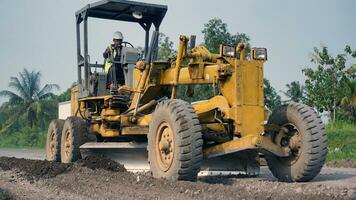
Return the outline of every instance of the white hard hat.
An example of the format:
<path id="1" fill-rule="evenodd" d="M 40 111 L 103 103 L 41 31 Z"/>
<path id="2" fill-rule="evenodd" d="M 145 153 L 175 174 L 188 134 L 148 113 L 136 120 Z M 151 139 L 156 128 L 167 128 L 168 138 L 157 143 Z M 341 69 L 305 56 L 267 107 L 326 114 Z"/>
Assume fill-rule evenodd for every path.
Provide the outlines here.
<path id="1" fill-rule="evenodd" d="M 120 31 L 116 31 L 113 36 L 113 39 L 123 40 L 123 35 Z"/>

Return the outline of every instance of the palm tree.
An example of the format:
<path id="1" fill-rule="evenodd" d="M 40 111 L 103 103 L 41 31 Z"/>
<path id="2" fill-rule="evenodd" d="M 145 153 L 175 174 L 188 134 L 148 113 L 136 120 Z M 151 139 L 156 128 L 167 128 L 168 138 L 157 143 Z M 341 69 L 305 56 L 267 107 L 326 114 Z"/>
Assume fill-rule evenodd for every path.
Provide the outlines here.
<path id="1" fill-rule="evenodd" d="M 351 121 L 354 122 L 356 121 L 356 66 L 352 66 L 345 72 L 347 72 L 347 76 L 342 79 L 344 82 L 343 93 L 341 97 L 340 104 L 342 110 L 341 114 L 343 118 Z"/>
<path id="2" fill-rule="evenodd" d="M 288 88 L 286 92 L 283 92 L 286 96 L 290 98 L 290 100 L 297 102 L 299 102 L 303 101 L 304 95 L 304 86 L 299 83 L 299 81 L 294 81 L 289 84 L 286 84 L 287 89 Z"/>
<path id="3" fill-rule="evenodd" d="M 18 77 L 11 77 L 10 80 L 9 87 L 15 91 L 5 90 L 0 91 L 0 96 L 6 97 L 10 98 L 8 102 L 4 103 L 0 109 L 2 110 L 11 108 L 13 114 L 3 125 L 0 133 L 2 133 L 7 129 L 11 127 L 19 118 L 23 116 L 27 118 L 29 126 L 32 128 L 37 122 L 38 119 L 46 116 L 48 109 L 45 109 L 50 106 L 51 102 L 46 100 L 55 95 L 51 92 L 55 89 L 59 90 L 59 86 L 55 84 L 45 84 L 43 88 L 40 88 L 40 84 L 41 74 L 39 71 L 33 71 L 29 72 L 26 68 L 21 72 L 19 72 Z"/>
<path id="4" fill-rule="evenodd" d="M 340 102 L 341 106 L 351 106 L 356 107 L 356 80 L 345 79 L 345 88 L 346 92 L 343 95 Z"/>

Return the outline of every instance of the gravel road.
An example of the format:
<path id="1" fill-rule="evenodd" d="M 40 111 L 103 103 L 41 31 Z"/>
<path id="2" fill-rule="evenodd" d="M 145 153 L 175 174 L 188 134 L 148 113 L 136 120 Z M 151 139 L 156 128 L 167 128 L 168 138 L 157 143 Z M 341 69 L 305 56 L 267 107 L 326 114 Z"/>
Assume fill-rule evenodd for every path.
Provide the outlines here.
<path id="1" fill-rule="evenodd" d="M 200 176 L 197 183 L 185 182 L 176 182 L 154 179 L 147 173 L 136 173 L 126 172 L 111 162 L 93 159 L 83 160 L 71 165 L 41 161 L 43 157 L 43 150 L 0 149 L 0 156 L 11 156 L 38 160 L 32 160 L 9 158 L 0 158 L 0 200 L 5 199 L 294 199 L 356 199 L 356 168 L 334 168 L 324 167 L 321 173 L 313 181 L 306 183 L 284 183 L 278 182 L 272 176 L 266 167 L 262 167 L 261 174 L 257 177 L 229 176 Z M 101 163 L 97 167 L 95 163 Z"/>

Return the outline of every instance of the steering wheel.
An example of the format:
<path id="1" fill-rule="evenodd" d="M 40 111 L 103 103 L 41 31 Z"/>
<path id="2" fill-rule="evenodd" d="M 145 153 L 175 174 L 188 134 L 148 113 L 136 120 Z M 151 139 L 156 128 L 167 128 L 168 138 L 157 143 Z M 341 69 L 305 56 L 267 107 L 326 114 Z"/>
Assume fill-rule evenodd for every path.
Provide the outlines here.
<path id="1" fill-rule="evenodd" d="M 122 43 L 126 48 L 128 44 L 129 45 L 133 48 L 135 47 L 129 42 L 123 41 Z"/>

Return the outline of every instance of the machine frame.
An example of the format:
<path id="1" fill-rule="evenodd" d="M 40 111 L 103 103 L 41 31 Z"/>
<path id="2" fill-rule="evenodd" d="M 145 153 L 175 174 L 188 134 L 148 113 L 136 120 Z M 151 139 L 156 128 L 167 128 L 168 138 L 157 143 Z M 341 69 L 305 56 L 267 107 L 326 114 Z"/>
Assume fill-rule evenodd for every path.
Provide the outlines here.
<path id="1" fill-rule="evenodd" d="M 236 169 L 241 163 L 244 171 L 254 173 L 259 171 L 259 155 L 265 155 L 272 173 L 281 180 L 290 181 L 307 181 L 316 176 L 325 161 L 327 140 L 324 126 L 316 112 L 311 108 L 299 103 L 293 103 L 282 106 L 269 115 L 264 103 L 264 85 L 263 66 L 267 58 L 267 50 L 263 48 L 251 48 L 251 52 L 246 52 L 245 44 L 231 45 L 221 44 L 219 54 L 212 53 L 202 45 L 195 46 L 195 36 L 180 36 L 177 54 L 167 60 L 157 61 L 157 56 L 159 33 L 159 28 L 167 10 L 167 6 L 120 0 L 104 0 L 88 5 L 76 12 L 78 84 L 72 88 L 71 101 L 71 116 L 64 122 L 55 121 L 49 130 L 49 138 L 53 138 L 61 123 L 64 123 L 63 132 L 56 135 L 61 135 L 61 150 L 62 162 L 74 161 L 80 157 L 79 147 L 108 144 L 112 147 L 124 141 L 148 141 L 148 157 L 153 175 L 178 180 L 195 180 L 202 161 L 221 156 L 227 156 Z M 130 84 L 121 85 L 113 94 L 97 95 L 89 90 L 91 72 L 91 68 L 104 66 L 89 63 L 88 46 L 88 17 L 133 22 L 142 26 L 145 32 L 144 58 L 138 60 L 134 65 Z M 214 97 L 202 101 L 187 103 L 177 95 L 179 86 L 186 86 L 192 90 L 195 85 L 206 85 L 211 84 L 214 89 Z M 47 147 L 52 161 L 57 150 L 52 146 L 58 146 L 55 140 L 48 139 Z M 83 23 L 84 37 L 84 55 L 81 54 L 80 31 L 80 23 Z M 153 23 L 154 27 L 151 40 L 149 41 L 150 29 Z M 89 144 L 90 136 L 96 136 L 95 142 Z M 221 161 L 215 160 L 208 164 L 215 164 Z"/>
<path id="2" fill-rule="evenodd" d="M 77 86 L 73 100 L 78 96 L 79 105 L 72 101 L 72 114 L 80 116 L 85 112 L 87 103 L 105 102 L 109 104 L 115 100 L 113 95 L 99 96 L 90 96 L 88 91 L 89 83 L 90 68 L 101 66 L 89 63 L 88 46 L 88 18 L 91 17 L 139 23 L 145 31 L 145 60 L 136 66 L 135 77 L 141 76 L 140 84 L 133 88 L 126 88 L 134 94 L 128 112 L 122 116 L 116 109 L 105 109 L 101 115 L 105 120 L 120 122 L 123 128 L 119 130 L 107 129 L 97 123 L 90 125 L 90 132 L 98 133 L 103 137 L 115 137 L 125 135 L 139 135 L 148 133 L 148 126 L 153 115 L 149 113 L 143 116 L 136 115 L 157 104 L 155 100 L 142 100 L 142 96 L 151 99 L 145 96 L 155 96 L 147 91 L 157 86 L 172 86 L 171 98 L 176 98 L 176 85 L 216 84 L 229 76 L 233 76 L 221 88 L 223 94 L 206 101 L 194 103 L 193 107 L 199 117 L 216 109 L 222 111 L 224 121 L 234 120 L 234 132 L 237 138 L 227 142 L 204 149 L 204 156 L 212 157 L 243 150 L 261 148 L 282 156 L 288 155 L 285 149 L 280 148 L 269 140 L 264 134 L 264 123 L 267 113 L 264 108 L 263 87 L 263 60 L 246 60 L 243 55 L 238 59 L 228 56 L 221 55 L 210 53 L 200 47 L 196 48 L 188 55 L 188 46 L 189 37 L 181 35 L 175 66 L 169 66 L 163 62 L 154 62 L 157 45 L 159 27 L 167 10 L 167 6 L 117 0 L 104 0 L 87 6 L 76 12 L 76 17 L 78 69 L 78 82 L 82 83 L 82 66 L 84 70 L 84 83 Z M 137 19 L 129 15 L 136 10 L 144 10 L 148 8 L 160 13 L 148 19 Z M 80 40 L 80 26 L 83 22 L 84 40 L 84 56 L 81 55 Z M 113 5 L 126 5 L 120 13 L 116 10 L 104 10 Z M 149 33 L 152 24 L 156 27 L 149 47 Z M 181 66 L 185 56 L 194 61 L 187 66 Z M 216 129 L 221 131 L 221 127 L 214 122 L 206 125 Z M 244 49 L 240 47 L 232 47 L 245 54 Z M 153 73 L 160 73 L 160 77 L 154 77 Z M 245 82 L 237 84 L 239 78 Z M 235 95 L 230 91 L 236 91 Z M 204 116 L 208 119 L 212 116 Z M 156 80 L 156 85 L 152 84 Z M 222 44 L 221 48 L 226 47 Z"/>

